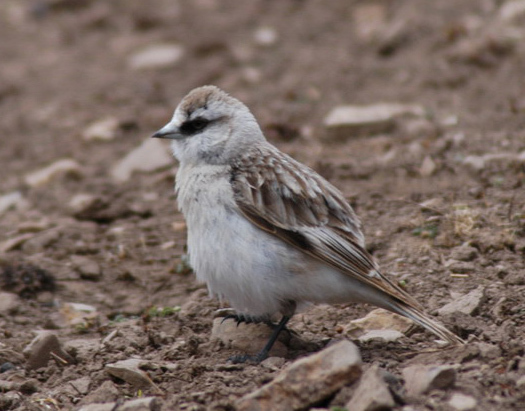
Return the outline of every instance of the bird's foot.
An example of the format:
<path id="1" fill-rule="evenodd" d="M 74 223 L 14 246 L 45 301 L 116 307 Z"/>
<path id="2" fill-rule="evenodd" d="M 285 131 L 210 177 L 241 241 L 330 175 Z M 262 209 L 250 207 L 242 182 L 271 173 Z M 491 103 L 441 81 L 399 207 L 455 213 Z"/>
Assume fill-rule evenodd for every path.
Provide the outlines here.
<path id="1" fill-rule="evenodd" d="M 242 355 L 236 355 L 229 358 L 228 360 L 234 364 L 249 363 L 254 364 L 258 364 L 267 358 L 268 358 L 268 352 L 264 352 L 262 351 L 255 355 L 250 355 L 246 354 Z"/>
<path id="2" fill-rule="evenodd" d="M 267 318 L 265 317 L 254 317 L 242 314 L 229 314 L 224 317 L 223 318 L 221 323 L 229 319 L 233 319 L 237 322 L 237 326 L 242 323 L 250 324 L 252 323 L 256 324 L 260 323 L 264 323 L 268 325 L 272 328 L 273 328 L 277 325 L 273 323 Z"/>

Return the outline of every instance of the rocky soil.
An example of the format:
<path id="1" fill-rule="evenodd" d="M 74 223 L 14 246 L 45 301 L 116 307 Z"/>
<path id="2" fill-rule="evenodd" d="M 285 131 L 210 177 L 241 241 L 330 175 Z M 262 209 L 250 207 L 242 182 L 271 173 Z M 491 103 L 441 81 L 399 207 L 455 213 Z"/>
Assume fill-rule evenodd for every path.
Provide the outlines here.
<path id="1" fill-rule="evenodd" d="M 0 4 L 0 281 L 0 410 L 290 410 L 525 410 L 525 0 L 294 1 L 176 0 L 3 0 Z M 168 121 L 175 106 L 191 88 L 214 83 L 246 103 L 258 118 L 269 140 L 340 187 L 363 221 L 368 247 L 389 275 L 422 303 L 426 309 L 469 343 L 463 347 L 443 348 L 432 335 L 389 314 L 365 305 L 315 306 L 295 316 L 270 357 L 260 365 L 232 364 L 227 358 L 262 345 L 269 331 L 265 325 L 222 323 L 229 306 L 208 298 L 205 286 L 197 283 L 187 262 L 184 218 L 178 213 L 173 189 L 175 164 L 165 143 L 148 137 Z"/>

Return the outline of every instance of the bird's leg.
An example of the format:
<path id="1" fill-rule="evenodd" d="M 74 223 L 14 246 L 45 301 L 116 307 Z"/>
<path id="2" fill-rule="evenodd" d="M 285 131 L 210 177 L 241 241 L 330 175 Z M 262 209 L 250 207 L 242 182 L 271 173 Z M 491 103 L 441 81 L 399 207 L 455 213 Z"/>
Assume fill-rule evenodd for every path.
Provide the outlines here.
<path id="1" fill-rule="evenodd" d="M 258 364 L 259 363 L 268 357 L 269 352 L 273 346 L 279 335 L 282 330 L 285 329 L 287 322 L 290 320 L 291 316 L 284 315 L 279 323 L 274 327 L 272 334 L 264 347 L 258 354 L 254 355 L 241 355 L 230 357 L 230 361 L 234 363 L 238 363 L 251 362 Z"/>

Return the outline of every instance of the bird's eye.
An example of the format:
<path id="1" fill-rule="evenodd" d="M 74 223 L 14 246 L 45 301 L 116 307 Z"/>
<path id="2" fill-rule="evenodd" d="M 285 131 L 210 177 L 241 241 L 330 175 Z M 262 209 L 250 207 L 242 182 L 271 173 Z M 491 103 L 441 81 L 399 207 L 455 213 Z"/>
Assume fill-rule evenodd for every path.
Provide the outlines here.
<path id="1" fill-rule="evenodd" d="M 180 130 L 183 134 L 193 134 L 204 129 L 209 123 L 210 121 L 200 117 L 192 120 L 189 120 L 185 122 L 181 125 Z"/>

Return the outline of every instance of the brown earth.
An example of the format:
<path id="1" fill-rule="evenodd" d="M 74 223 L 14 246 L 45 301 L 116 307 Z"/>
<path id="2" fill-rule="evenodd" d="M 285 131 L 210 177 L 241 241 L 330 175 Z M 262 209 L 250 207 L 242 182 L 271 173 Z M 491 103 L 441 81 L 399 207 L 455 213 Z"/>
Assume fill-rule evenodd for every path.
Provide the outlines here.
<path id="1" fill-rule="evenodd" d="M 448 402 L 454 391 L 475 397 L 478 410 L 525 410 L 525 156 L 516 156 L 525 151 L 525 14 L 505 18 L 502 1 L 322 1 L 114 0 L 3 0 L 0 5 L 0 196 L 19 190 L 26 203 L 0 214 L 0 244 L 18 237 L 19 242 L 0 253 L 2 291 L 21 296 L 0 314 L 0 381 L 31 382 L 27 388 L 0 394 L 0 410 L 71 409 L 83 404 L 149 395 L 160 395 L 164 409 L 231 409 L 234 400 L 271 380 L 286 365 L 335 339 L 342 339 L 345 324 L 372 309 L 368 306 L 318 307 L 296 316 L 290 325 L 303 343 L 290 348 L 283 366 L 231 365 L 226 359 L 238 352 L 210 339 L 214 311 L 220 307 L 183 265 L 185 238 L 182 216 L 177 212 L 171 169 L 136 174 L 126 182 L 116 183 L 109 174 L 113 166 L 168 120 L 181 97 L 194 87 L 212 82 L 247 103 L 274 144 L 323 174 L 346 194 L 364 223 L 369 247 L 385 271 L 398 280 L 432 312 L 481 285 L 485 296 L 472 314 L 456 313 L 438 318 L 471 343 L 463 348 L 438 351 L 431 335 L 420 330 L 396 342 L 358 343 L 366 366 L 376 363 L 401 379 L 401 370 L 409 364 L 457 364 L 456 386 L 411 398 L 401 395 L 398 410 L 452 410 Z M 395 128 L 385 133 L 332 140 L 322 120 L 332 108 L 342 104 L 371 104 L 381 102 L 423 105 L 429 115 L 416 119 L 401 119 Z M 75 363 L 63 365 L 59 358 L 36 370 L 28 370 L 22 352 L 38 330 L 53 329 Z M 106 373 L 104 365 L 136 356 L 157 365 L 146 370 L 158 389 L 138 389 Z M 129 57 L 151 44 L 178 44 L 185 50 L 180 60 L 168 67 L 139 70 L 132 68 Z M 26 183 L 25 176 L 63 158 L 74 159 L 81 167 L 34 188 Z M 86 141 L 81 135 L 91 123 L 109 117 L 119 121 L 114 140 Z M 64 303 L 83 303 L 96 307 L 97 313 L 75 322 L 65 314 Z M 95 197 L 95 206 L 73 212 L 70 201 L 81 193 Z M 344 390 L 318 407 L 344 406 L 349 394 Z M 468 164 L 468 155 L 509 154 L 489 157 L 476 168 Z"/>

